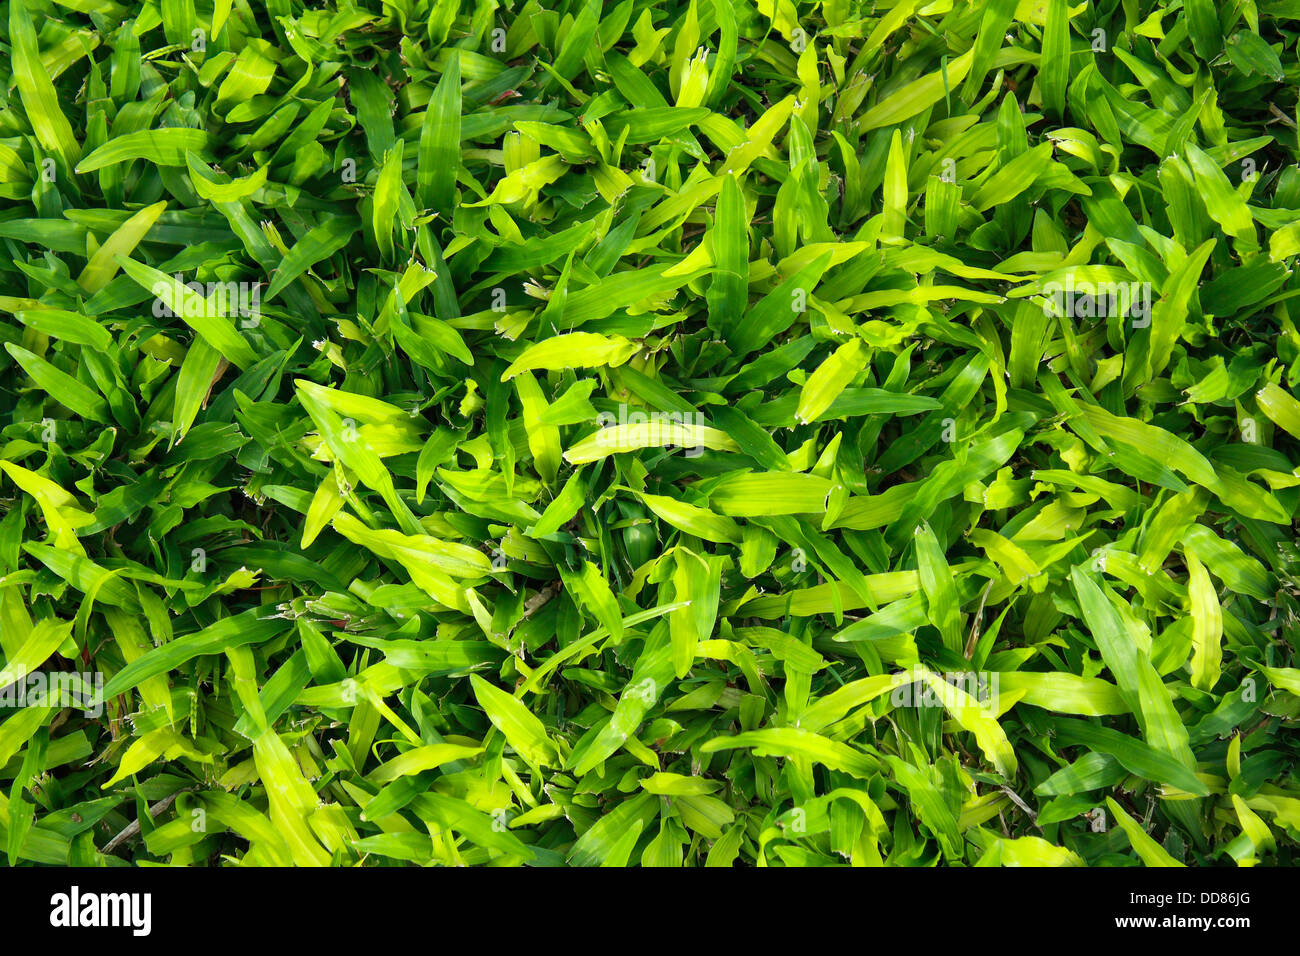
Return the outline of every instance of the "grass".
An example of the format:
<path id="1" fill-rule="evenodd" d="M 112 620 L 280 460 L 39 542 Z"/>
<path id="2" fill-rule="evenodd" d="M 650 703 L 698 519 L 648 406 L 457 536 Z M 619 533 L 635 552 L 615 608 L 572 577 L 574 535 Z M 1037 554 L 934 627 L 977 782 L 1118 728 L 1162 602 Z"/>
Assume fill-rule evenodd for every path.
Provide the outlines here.
<path id="1" fill-rule="evenodd" d="M 392 2 L 7 0 L 1 13 L 0 234 L 0 835 L 9 864 L 136 865 L 1290 865 L 1300 835 L 1297 505 L 1300 501 L 1300 337 L 1295 322 L 1300 225 L 1295 2 L 890 2 L 758 0 Z"/>

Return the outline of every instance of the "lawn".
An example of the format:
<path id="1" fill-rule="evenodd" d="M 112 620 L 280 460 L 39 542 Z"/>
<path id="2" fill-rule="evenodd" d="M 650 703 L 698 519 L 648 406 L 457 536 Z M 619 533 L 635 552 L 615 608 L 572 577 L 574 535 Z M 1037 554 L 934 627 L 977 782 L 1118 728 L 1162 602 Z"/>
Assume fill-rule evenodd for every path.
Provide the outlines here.
<path id="1" fill-rule="evenodd" d="M 1300 299 L 1297 0 L 987 0 L 609 0 L 146 0 L 4 0 L 0 9 L 0 654 L 0 846 L 9 865 L 1289 866 L 1300 840 L 1300 545 Z"/>

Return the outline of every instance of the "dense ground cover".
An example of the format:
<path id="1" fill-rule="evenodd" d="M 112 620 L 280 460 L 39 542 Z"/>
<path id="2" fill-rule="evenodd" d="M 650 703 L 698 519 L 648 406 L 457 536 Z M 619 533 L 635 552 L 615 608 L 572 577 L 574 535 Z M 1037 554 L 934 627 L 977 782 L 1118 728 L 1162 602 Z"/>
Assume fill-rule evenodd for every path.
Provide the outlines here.
<path id="1" fill-rule="evenodd" d="M 0 696 L 0 827 L 9 863 L 709 865 L 1289 864 L 1299 832 L 1296 506 L 1300 496 L 1300 338 L 1295 325 L 1300 219 L 1296 126 L 1298 2 L 835 1 L 393 2 L 14 0 L 0 4 L 7 79 L 0 93 Z"/>

